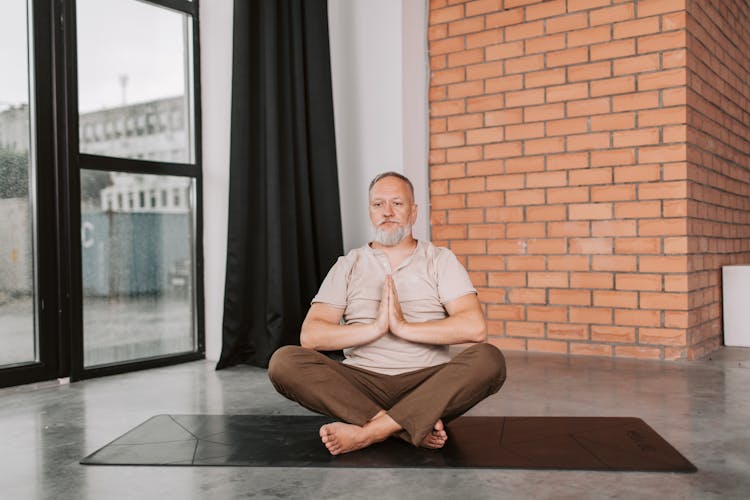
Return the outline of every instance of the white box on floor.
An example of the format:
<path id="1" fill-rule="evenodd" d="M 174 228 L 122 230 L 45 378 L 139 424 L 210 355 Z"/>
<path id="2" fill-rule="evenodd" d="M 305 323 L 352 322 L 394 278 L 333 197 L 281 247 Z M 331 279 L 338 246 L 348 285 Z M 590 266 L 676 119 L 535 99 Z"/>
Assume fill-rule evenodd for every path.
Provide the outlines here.
<path id="1" fill-rule="evenodd" d="M 722 267 L 724 345 L 729 346 L 750 347 L 750 265 L 731 265 Z"/>

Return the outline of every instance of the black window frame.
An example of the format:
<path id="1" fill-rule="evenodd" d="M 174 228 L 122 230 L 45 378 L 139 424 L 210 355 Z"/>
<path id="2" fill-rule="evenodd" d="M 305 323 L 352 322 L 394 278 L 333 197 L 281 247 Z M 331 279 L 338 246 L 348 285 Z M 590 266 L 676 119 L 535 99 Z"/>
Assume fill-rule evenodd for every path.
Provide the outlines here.
<path id="1" fill-rule="evenodd" d="M 11 386 L 68 377 L 73 381 L 199 360 L 205 358 L 203 248 L 203 186 L 202 165 L 199 0 L 134 0 L 170 9 L 190 16 L 192 23 L 193 99 L 192 106 L 194 127 L 191 142 L 194 148 L 192 163 L 173 163 L 92 155 L 79 152 L 76 19 L 76 0 L 31 0 L 33 48 L 34 98 L 35 145 L 36 175 L 36 240 L 37 273 L 36 278 L 38 322 L 37 326 L 39 361 L 0 368 L 0 387 Z M 82 169 L 140 174 L 177 176 L 193 179 L 195 185 L 193 269 L 195 276 L 192 299 L 194 319 L 195 350 L 85 368 L 83 357 L 83 306 L 81 240 L 80 173 Z"/>

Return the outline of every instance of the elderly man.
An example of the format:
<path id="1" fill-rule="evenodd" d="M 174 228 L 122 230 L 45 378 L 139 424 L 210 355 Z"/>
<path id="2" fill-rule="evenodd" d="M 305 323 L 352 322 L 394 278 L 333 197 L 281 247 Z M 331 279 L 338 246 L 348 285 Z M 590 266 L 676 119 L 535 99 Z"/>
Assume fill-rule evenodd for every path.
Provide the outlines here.
<path id="1" fill-rule="evenodd" d="M 505 379 L 505 363 L 501 351 L 486 342 L 486 322 L 474 288 L 465 270 L 451 251 L 413 238 L 412 228 L 417 216 L 412 184 L 406 177 L 393 171 L 377 175 L 369 187 L 369 214 L 374 230 L 374 241 L 340 258 L 327 275 L 302 325 L 301 346 L 285 346 L 276 351 L 270 361 L 269 378 L 281 394 L 313 411 L 331 416 L 340 421 L 321 426 L 320 438 L 331 454 L 335 455 L 360 449 L 395 435 L 415 445 L 434 449 L 441 448 L 447 440 L 444 423 L 460 415 L 483 399 L 499 390 Z M 343 363 L 332 360 L 319 352 L 343 349 L 346 358 Z M 451 360 L 448 345 L 474 343 Z"/>

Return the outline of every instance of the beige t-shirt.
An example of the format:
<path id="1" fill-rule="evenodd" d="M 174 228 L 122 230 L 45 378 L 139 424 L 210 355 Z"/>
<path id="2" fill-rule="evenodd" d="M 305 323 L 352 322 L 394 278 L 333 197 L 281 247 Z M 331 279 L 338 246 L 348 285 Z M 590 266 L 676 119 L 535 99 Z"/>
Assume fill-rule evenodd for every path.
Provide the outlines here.
<path id="1" fill-rule="evenodd" d="M 324 303 L 344 309 L 343 318 L 346 324 L 371 323 L 376 319 L 386 275 L 392 274 L 403 314 L 406 322 L 422 322 L 441 319 L 448 315 L 443 305 L 462 296 L 476 292 L 465 269 L 449 249 L 433 246 L 430 242 L 418 241 L 415 251 L 392 273 L 388 259 L 384 252 L 373 249 L 368 245 L 353 250 L 339 259 L 329 272 L 312 302 Z M 415 370 L 449 361 L 448 346 L 413 343 L 389 333 L 369 344 L 344 350 L 345 363 L 376 372 L 391 375 Z"/>

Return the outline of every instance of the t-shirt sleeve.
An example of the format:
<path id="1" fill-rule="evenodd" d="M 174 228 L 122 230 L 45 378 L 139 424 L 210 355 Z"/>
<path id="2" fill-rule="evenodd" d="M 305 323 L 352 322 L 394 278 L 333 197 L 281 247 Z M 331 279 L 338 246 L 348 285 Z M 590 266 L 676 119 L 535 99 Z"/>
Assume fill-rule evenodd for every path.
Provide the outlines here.
<path id="1" fill-rule="evenodd" d="M 465 295 L 472 293 L 477 293 L 466 270 L 457 258 L 453 252 L 445 248 L 441 248 L 436 260 L 436 268 L 439 300 L 443 305 Z"/>
<path id="2" fill-rule="evenodd" d="M 340 308 L 345 308 L 347 303 L 347 285 L 351 267 L 346 257 L 339 257 L 337 261 L 328 273 L 316 295 L 310 303 L 325 303 Z"/>

